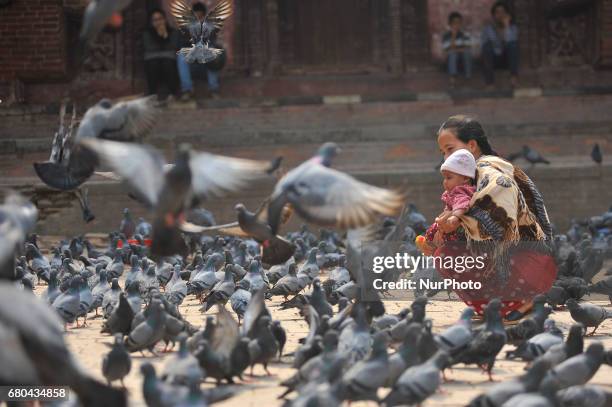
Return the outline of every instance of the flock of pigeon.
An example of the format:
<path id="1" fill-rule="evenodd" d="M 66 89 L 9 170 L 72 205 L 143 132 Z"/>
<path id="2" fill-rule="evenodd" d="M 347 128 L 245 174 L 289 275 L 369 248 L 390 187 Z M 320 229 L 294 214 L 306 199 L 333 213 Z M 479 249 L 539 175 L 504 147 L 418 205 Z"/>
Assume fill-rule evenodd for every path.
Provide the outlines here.
<path id="1" fill-rule="evenodd" d="M 471 406 L 611 406 L 612 391 L 587 383 L 603 364 L 612 364 L 612 351 L 595 341 L 585 348 L 583 336 L 593 335 L 598 326 L 612 316 L 612 311 L 584 300 L 592 293 L 606 294 L 612 299 L 612 273 L 602 273 L 604 261 L 612 257 L 612 210 L 587 220 L 573 222 L 566 234 L 559 234 L 554 242 L 559 276 L 549 294 L 535 296 L 533 312 L 516 325 L 504 327 L 500 312 L 501 302 L 495 298 L 486 306 L 483 325 L 473 325 L 474 310 L 466 307 L 455 324 L 434 334 L 434 321 L 427 316 L 426 307 L 434 293 L 416 297 L 409 307 L 395 314 L 385 313 L 384 302 L 360 296 L 360 284 L 364 284 L 364 275 L 355 265 L 351 230 L 346 236 L 322 228 L 318 237 L 305 226 L 282 237 L 271 234 L 257 239 L 247 233 L 265 224 L 250 213 L 249 221 L 241 220 L 247 210 L 238 205 L 236 225 L 203 226 L 183 238 L 189 253 L 152 258 L 155 226 L 142 219 L 134 221 L 126 208 L 118 230 L 108 236 L 108 248 L 95 247 L 85 236 L 76 237 L 59 242 L 46 255 L 36 235 L 29 233 L 35 225 L 36 207 L 14 194 L 1 207 L 3 282 L 0 283 L 0 384 L 69 385 L 82 405 L 127 405 L 127 392 L 112 383 L 122 380 L 131 370 L 131 354 L 153 357 L 163 351 L 178 349 L 159 372 L 147 361 L 141 365 L 142 395 L 148 406 L 204 405 L 227 399 L 239 393 L 249 374 L 259 364 L 268 373 L 268 363 L 290 363 L 296 373 L 279 383 L 287 389 L 281 396 L 284 406 L 336 406 L 345 401 L 372 400 L 386 406 L 419 404 L 444 387 L 445 373 L 457 364 L 476 365 L 490 376 L 499 357 L 527 361 L 525 373 L 512 380 L 494 384 L 468 403 Z M 100 334 L 115 337 L 110 350 L 102 359 L 102 372 L 108 384 L 99 383 L 81 367 L 64 340 L 65 331 L 87 325 L 88 319 L 104 318 Z M 404 249 L 414 251 L 414 236 L 428 225 L 422 215 L 410 204 L 397 219 L 386 217 L 381 230 L 359 232 L 360 238 L 374 232 L 375 238 L 404 240 Z M 283 352 L 288 336 L 280 321 L 275 320 L 269 299 L 280 301 L 279 309 L 295 309 L 308 323 L 308 333 L 290 355 Z M 262 261 L 271 235 L 292 248 L 289 258 L 275 265 Z M 197 298 L 205 315 L 204 327 L 195 326 L 183 318 L 182 305 L 186 298 Z M 566 333 L 549 318 L 553 308 L 567 307 L 575 323 Z M 505 355 L 499 353 L 507 343 L 517 347 Z M 208 379 L 218 385 L 204 388 L 200 385 Z M 243 227 L 241 236 L 232 235 L 231 229 Z M 212 221 L 212 215 L 199 217 Z"/>

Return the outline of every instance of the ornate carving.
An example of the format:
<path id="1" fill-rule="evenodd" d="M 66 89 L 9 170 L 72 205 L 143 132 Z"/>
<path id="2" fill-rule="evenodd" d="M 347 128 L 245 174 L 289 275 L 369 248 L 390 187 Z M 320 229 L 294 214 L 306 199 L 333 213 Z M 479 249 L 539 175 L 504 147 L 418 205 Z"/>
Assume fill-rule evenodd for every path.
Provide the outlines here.
<path id="1" fill-rule="evenodd" d="M 564 17 L 548 21 L 548 41 L 547 54 L 549 62 L 553 65 L 578 65 L 588 62 L 588 52 L 591 47 L 586 13 L 582 13 L 574 17 Z"/>

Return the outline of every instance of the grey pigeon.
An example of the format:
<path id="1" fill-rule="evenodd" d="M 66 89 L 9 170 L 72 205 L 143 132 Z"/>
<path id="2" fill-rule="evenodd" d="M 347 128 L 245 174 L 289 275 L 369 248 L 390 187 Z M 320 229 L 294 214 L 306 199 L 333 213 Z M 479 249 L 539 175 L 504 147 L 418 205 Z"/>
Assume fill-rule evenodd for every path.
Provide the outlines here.
<path id="1" fill-rule="evenodd" d="M 50 304 L 54 303 L 53 302 L 61 293 L 58 288 L 57 273 L 56 269 L 51 271 L 47 289 L 43 295 L 43 298 Z"/>
<path id="2" fill-rule="evenodd" d="M 134 314 L 140 312 L 142 305 L 142 300 L 140 286 L 140 281 L 134 281 L 127 285 L 126 288 L 127 300 Z"/>
<path id="3" fill-rule="evenodd" d="M 235 290 L 235 285 L 232 272 L 234 267 L 232 263 L 225 266 L 224 279 L 216 284 L 206 297 L 203 298 L 204 305 L 203 309 L 204 313 L 216 304 L 225 305 L 234 292 Z"/>
<path id="4" fill-rule="evenodd" d="M 107 318 L 103 323 L 101 331 L 103 333 L 108 333 L 114 335 L 118 333 L 125 335 L 130 333 L 135 314 L 124 293 L 120 293 L 118 304 L 110 313 Z"/>
<path id="5" fill-rule="evenodd" d="M 102 363 L 102 372 L 107 381 L 110 386 L 113 381 L 120 380 L 122 386 L 126 388 L 123 381 L 124 377 L 128 375 L 131 369 L 131 359 L 130 355 L 125 348 L 123 342 L 123 334 L 116 334 L 115 336 L 113 345 L 111 345 L 111 351 L 104 356 Z"/>
<path id="6" fill-rule="evenodd" d="M 165 293 L 164 293 L 168 301 L 172 304 L 177 305 L 181 305 L 183 301 L 187 294 L 188 290 L 187 283 L 180 278 L 180 266 L 176 266 L 173 271 L 172 284 L 166 286 Z"/>
<path id="7" fill-rule="evenodd" d="M 317 155 L 288 172 L 278 181 L 270 198 L 268 209 L 268 221 L 274 235 L 278 232 L 281 213 L 287 203 L 291 203 L 296 213 L 306 220 L 317 224 L 334 226 L 347 229 L 361 227 L 371 224 L 378 215 L 394 215 L 404 204 L 404 197 L 399 193 L 363 183 L 344 173 L 330 168 L 332 158 L 338 153 L 338 146 L 333 143 L 325 143 L 320 148 Z"/>
<path id="8" fill-rule="evenodd" d="M 468 307 L 462 313 L 459 321 L 439 334 L 434 336 L 434 339 L 439 348 L 445 351 L 450 355 L 453 355 L 468 345 L 472 338 L 472 326 L 471 321 L 474 311 L 472 308 Z"/>
<path id="9" fill-rule="evenodd" d="M 503 326 L 501 314 L 501 301 L 498 299 L 493 299 L 487 304 L 484 312 L 486 324 L 484 330 L 480 331 L 463 351 L 459 352 L 453 359 L 452 364 L 460 363 L 469 364 L 473 363 L 482 367 L 488 373 L 490 381 L 492 379 L 491 372 L 495 363 L 496 357 L 506 342 L 506 333 Z"/>
<path id="10" fill-rule="evenodd" d="M 556 328 L 554 320 L 546 319 L 544 326 L 544 330 L 545 331 L 530 338 L 526 341 L 522 343 L 514 350 L 506 352 L 506 358 L 520 358 L 525 361 L 530 361 L 545 353 L 552 346 L 563 343 L 563 333 L 557 328 Z"/>
<path id="11" fill-rule="evenodd" d="M 321 316 L 327 315 L 331 317 L 333 314 L 333 309 L 327 300 L 325 293 L 321 287 L 321 283 L 318 278 L 313 281 L 313 289 L 309 299 L 309 302 L 317 312 Z"/>
<path id="12" fill-rule="evenodd" d="M 369 331 L 369 326 L 366 319 L 366 313 L 365 306 L 361 303 L 356 303 L 352 310 L 353 321 L 342 330 L 339 337 L 338 351 L 341 356 L 345 358 L 347 366 L 351 366 L 366 357 L 371 349 L 371 337 Z"/>
<path id="13" fill-rule="evenodd" d="M 232 308 L 237 315 L 239 322 L 244 316 L 246 311 L 252 295 L 250 291 L 250 287 L 249 282 L 245 280 L 242 280 L 236 284 L 234 293 L 230 296 L 229 301 Z"/>
<path id="14" fill-rule="evenodd" d="M 179 344 L 179 349 L 177 354 L 166 361 L 160 377 L 161 379 L 170 384 L 179 385 L 188 385 L 190 379 L 202 380 L 205 378 L 205 374 L 200 367 L 198 361 L 193 355 L 189 353 L 187 346 L 187 333 L 182 333 L 178 336 Z"/>
<path id="15" fill-rule="evenodd" d="M 67 324 L 72 324 L 76 319 L 80 310 L 80 304 L 79 291 L 81 283 L 81 279 L 79 276 L 75 276 L 70 280 L 70 285 L 67 291 L 59 295 L 55 300 L 52 305 L 64 322 L 65 330 Z"/>
<path id="16" fill-rule="evenodd" d="M 37 275 L 39 279 L 44 281 L 49 282 L 51 267 L 49 262 L 46 257 L 41 254 L 39 249 L 34 245 L 30 243 L 26 243 L 26 258 L 30 263 L 30 267 L 33 272 Z"/>
<path id="17" fill-rule="evenodd" d="M 574 356 L 582 353 L 584 345 L 583 333 L 584 327 L 580 324 L 575 324 L 570 327 L 568 336 L 565 343 L 551 346 L 545 353 L 536 360 L 544 359 L 551 368 Z"/>
<path id="18" fill-rule="evenodd" d="M 605 295 L 609 298 L 612 304 L 612 275 L 608 275 L 603 278 L 596 283 L 592 284 L 588 286 L 588 293 L 596 293 Z"/>
<path id="19" fill-rule="evenodd" d="M 523 145 L 521 151 L 517 153 L 511 154 L 507 159 L 512 162 L 518 158 L 523 158 L 533 166 L 539 163 L 550 164 L 550 162 L 544 158 L 541 154 L 532 148 L 526 145 Z"/>
<path id="20" fill-rule="evenodd" d="M 296 273 L 297 266 L 294 262 L 288 266 L 288 270 L 287 274 L 279 279 L 269 291 L 268 289 L 267 295 L 269 298 L 278 295 L 283 296 L 286 301 L 288 296 L 298 294 L 303 288 L 297 278 Z"/>
<path id="21" fill-rule="evenodd" d="M 108 281 L 106 270 L 101 270 L 99 274 L 99 281 L 96 286 L 93 287 L 92 292 L 93 300 L 91 306 L 90 311 L 95 310 L 97 317 L 98 315 L 98 308 L 102 306 L 103 300 L 105 295 L 111 288 L 111 287 Z"/>
<path id="22" fill-rule="evenodd" d="M 609 407 L 612 403 L 612 392 L 602 387 L 591 385 L 585 385 L 583 386 L 572 386 L 557 392 L 557 398 L 561 407 L 580 407 L 584 406 L 595 407 Z"/>
<path id="23" fill-rule="evenodd" d="M 275 357 L 279 349 L 279 345 L 275 338 L 270 326 L 271 322 L 270 317 L 265 315 L 258 318 L 256 323 L 255 332 L 253 339 L 249 343 L 248 347 L 250 360 L 251 371 L 256 364 L 262 364 L 264 369 L 269 376 L 270 374 L 267 368 L 268 363 Z"/>
<path id="24" fill-rule="evenodd" d="M 604 352 L 603 345 L 599 342 L 592 342 L 584 353 L 571 357 L 553 368 L 549 371 L 542 381 L 541 387 L 551 387 L 557 390 L 560 390 L 571 386 L 584 384 L 590 380 L 595 374 L 603 362 Z"/>
<path id="25" fill-rule="evenodd" d="M 393 387 L 393 386 L 401 374 L 408 368 L 420 363 L 421 359 L 418 350 L 418 343 L 420 339 L 422 328 L 420 323 L 411 323 L 408 327 L 402 343 L 396 352 L 389 357 L 389 366 L 385 382 L 385 387 Z"/>
<path id="26" fill-rule="evenodd" d="M 124 208 L 123 212 L 123 216 L 122 220 L 120 224 L 119 231 L 128 239 L 132 238 L 136 230 L 136 226 L 131 216 L 131 214 L 128 208 Z"/>
<path id="27" fill-rule="evenodd" d="M 612 314 L 606 309 L 597 305 L 585 302 L 579 304 L 575 299 L 571 298 L 566 301 L 566 304 L 571 316 L 574 321 L 581 323 L 585 328 L 594 327 L 593 331 L 589 335 L 593 335 L 599 326 L 607 319 L 612 318 Z"/>
<path id="28" fill-rule="evenodd" d="M 387 351 L 387 346 L 389 338 L 386 332 L 377 332 L 374 337 L 372 346 L 372 350 L 369 356 L 350 367 L 342 377 L 343 399 L 351 401 L 366 400 L 378 401 L 377 390 L 385 384 L 389 363 Z"/>
<path id="29" fill-rule="evenodd" d="M 140 217 L 138 222 L 136 226 L 136 233 L 140 235 L 144 238 L 149 238 L 152 234 L 152 228 L 151 224 L 147 222 L 141 217 Z"/>
<path id="30" fill-rule="evenodd" d="M 80 300 L 79 311 L 77 317 L 77 326 L 78 324 L 78 318 L 83 316 L 83 321 L 82 326 L 87 326 L 87 315 L 90 309 L 93 302 L 93 296 L 91 291 L 85 279 L 81 278 L 79 290 L 79 302 Z"/>
<path id="31" fill-rule="evenodd" d="M 402 405 L 419 404 L 436 392 L 441 382 L 441 371 L 448 363 L 448 356 L 444 351 L 440 351 L 424 363 L 408 368 L 398 379 L 391 391 L 382 401 L 383 405 L 388 406 Z"/>
<path id="32" fill-rule="evenodd" d="M 141 351 L 147 349 L 154 354 L 154 348 L 157 343 L 163 339 L 166 318 L 166 314 L 163 309 L 161 301 L 154 299 L 151 302 L 148 308 L 148 315 L 145 320 L 134 327 L 125 341 L 126 347 L 130 352 Z"/>
<path id="33" fill-rule="evenodd" d="M 278 355 L 279 361 L 283 355 L 283 351 L 287 340 L 287 335 L 285 329 L 281 326 L 281 322 L 277 320 L 272 321 L 271 330 L 278 344 Z"/>
<path id="34" fill-rule="evenodd" d="M 68 386 L 75 391 L 81 404 L 94 407 L 113 406 L 127 406 L 127 401 L 125 392 L 110 388 L 88 376 L 79 365 L 65 344 L 62 329 L 62 322 L 49 306 L 32 295 L 15 289 L 13 284 L 0 283 L 0 354 L 3 368 L 0 372 L 0 383 L 18 383 L 25 385 Z M 27 318 L 24 318 L 23 310 L 27 310 Z"/>
<path id="35" fill-rule="evenodd" d="M 467 407 L 500 407 L 508 400 L 518 394 L 536 391 L 549 368 L 548 362 L 544 360 L 539 360 L 533 364 L 527 372 L 515 379 L 501 382 L 490 387 L 483 393 L 472 400 Z"/>
<path id="36" fill-rule="evenodd" d="M 122 292 L 118 282 L 118 278 L 113 278 L 111 282 L 110 288 L 104 295 L 101 306 L 102 308 L 103 314 L 106 318 L 112 312 L 119 302 L 119 294 Z"/>

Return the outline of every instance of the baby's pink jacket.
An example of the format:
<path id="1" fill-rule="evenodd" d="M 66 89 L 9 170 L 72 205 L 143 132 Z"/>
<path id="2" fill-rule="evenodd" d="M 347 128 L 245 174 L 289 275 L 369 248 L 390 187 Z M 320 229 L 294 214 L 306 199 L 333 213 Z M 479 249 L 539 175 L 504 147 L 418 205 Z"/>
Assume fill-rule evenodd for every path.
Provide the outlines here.
<path id="1" fill-rule="evenodd" d="M 476 189 L 475 186 L 467 185 L 460 185 L 455 187 L 451 191 L 446 191 L 442 194 L 441 199 L 444 203 L 446 205 L 445 209 L 450 211 L 461 210 L 468 210 L 471 199 Z"/>

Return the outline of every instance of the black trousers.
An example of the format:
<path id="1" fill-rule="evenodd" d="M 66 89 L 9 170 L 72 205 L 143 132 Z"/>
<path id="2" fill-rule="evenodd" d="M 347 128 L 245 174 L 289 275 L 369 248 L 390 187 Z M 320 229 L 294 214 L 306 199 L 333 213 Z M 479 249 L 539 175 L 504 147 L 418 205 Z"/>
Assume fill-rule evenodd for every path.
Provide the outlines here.
<path id="1" fill-rule="evenodd" d="M 510 71 L 513 76 L 518 75 L 519 65 L 519 58 L 520 54 L 519 47 L 517 42 L 512 42 L 504 44 L 504 49 L 502 54 L 500 55 L 495 54 L 493 46 L 489 41 L 482 46 L 482 54 L 483 72 L 486 84 L 492 84 L 494 81 L 494 69 L 506 69 Z"/>
<path id="2" fill-rule="evenodd" d="M 168 58 L 157 58 L 144 61 L 148 92 L 149 95 L 156 94 L 159 100 L 165 100 L 169 94 L 178 95 L 179 91 L 179 80 L 176 60 Z"/>

